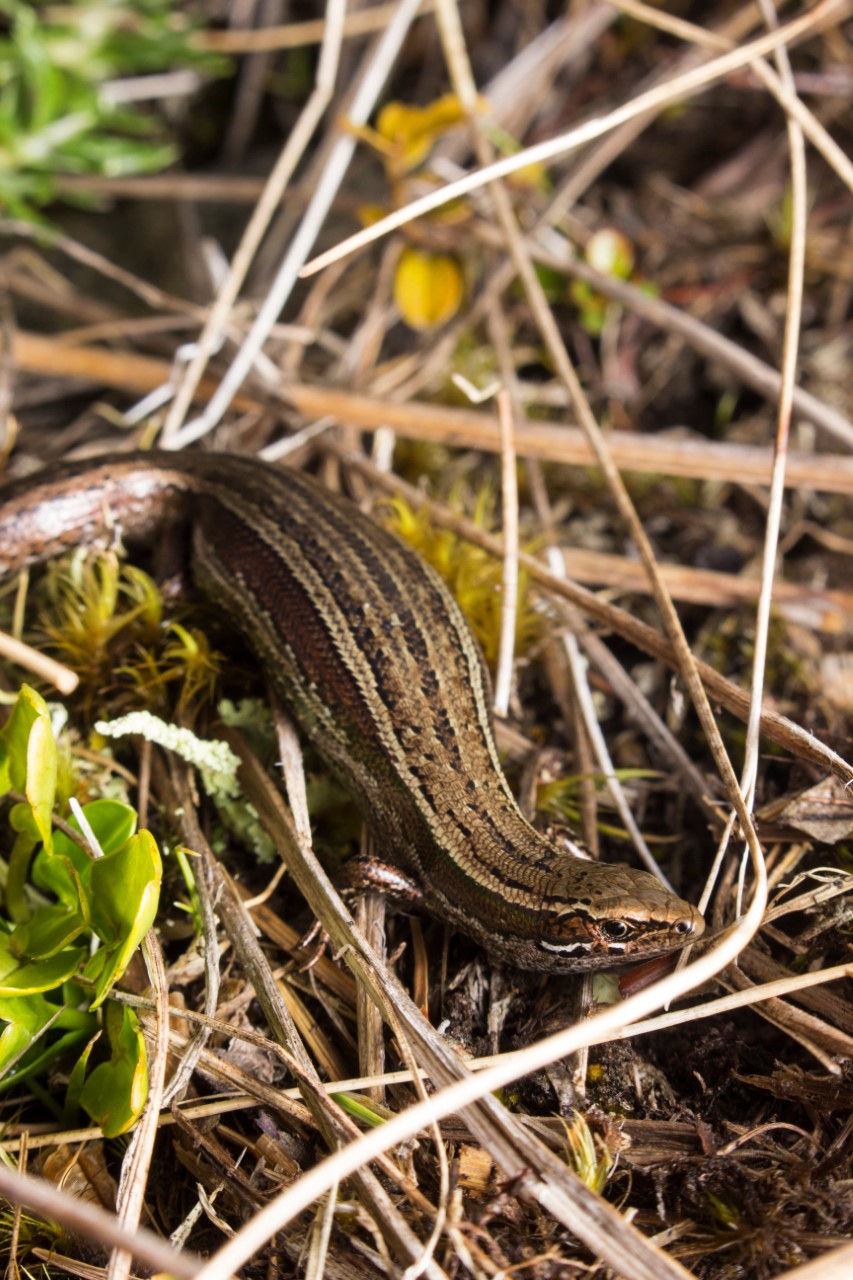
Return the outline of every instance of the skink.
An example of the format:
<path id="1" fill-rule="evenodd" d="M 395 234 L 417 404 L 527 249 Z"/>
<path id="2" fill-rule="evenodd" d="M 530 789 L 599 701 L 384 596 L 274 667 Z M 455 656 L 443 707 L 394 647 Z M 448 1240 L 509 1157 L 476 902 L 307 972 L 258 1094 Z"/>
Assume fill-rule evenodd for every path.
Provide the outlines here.
<path id="1" fill-rule="evenodd" d="M 644 871 L 576 860 L 537 833 L 520 812 L 502 772 L 493 738 L 488 686 L 479 652 L 459 607 L 436 573 L 403 544 L 352 505 L 305 475 L 230 454 L 151 452 L 55 466 L 0 490 L 0 572 L 2 576 L 118 529 L 127 539 L 150 538 L 167 519 L 190 519 L 193 531 L 192 571 L 196 586 L 229 616 L 266 668 L 274 688 L 304 732 L 354 795 L 383 855 L 402 862 L 421 882 L 427 907 L 498 956 L 524 968 L 562 973 L 607 967 L 672 951 L 703 933 L 702 915 Z"/>

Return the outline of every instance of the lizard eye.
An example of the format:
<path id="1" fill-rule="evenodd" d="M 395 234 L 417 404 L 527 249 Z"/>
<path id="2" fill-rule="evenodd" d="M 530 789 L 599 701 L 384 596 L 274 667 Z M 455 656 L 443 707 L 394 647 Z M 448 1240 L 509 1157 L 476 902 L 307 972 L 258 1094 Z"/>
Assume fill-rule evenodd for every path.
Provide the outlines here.
<path id="1" fill-rule="evenodd" d="M 628 932 L 628 926 L 624 921 L 618 920 L 609 920 L 602 923 L 601 928 L 603 934 L 608 938 L 612 940 L 616 940 L 624 938 Z"/>
<path id="2" fill-rule="evenodd" d="M 686 936 L 690 934 L 694 931 L 694 924 L 691 920 L 685 918 L 678 920 L 674 926 L 674 932 L 680 936 Z"/>

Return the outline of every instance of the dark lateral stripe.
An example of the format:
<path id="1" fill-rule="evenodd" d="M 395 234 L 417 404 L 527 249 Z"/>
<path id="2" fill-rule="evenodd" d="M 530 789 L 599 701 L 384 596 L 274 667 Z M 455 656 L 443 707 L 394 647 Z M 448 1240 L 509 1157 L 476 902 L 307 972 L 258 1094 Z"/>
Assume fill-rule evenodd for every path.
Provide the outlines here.
<path id="1" fill-rule="evenodd" d="M 697 914 L 642 872 L 579 862 L 544 839 L 523 819 L 501 771 L 492 734 L 489 683 L 476 645 L 456 603 L 437 576 L 406 547 L 345 500 L 329 495 L 309 477 L 231 455 L 152 453 L 54 467 L 4 490 L 0 512 L 0 573 L 108 532 L 110 511 L 127 537 L 151 535 L 170 512 L 181 509 L 196 525 L 196 556 L 200 580 L 214 603 L 224 604 L 304 729 L 353 788 L 382 847 L 420 870 L 430 905 L 499 954 L 531 967 L 550 967 L 563 971 L 607 963 L 604 944 L 573 959 L 586 925 L 591 939 L 604 919 L 630 919 L 634 935 L 624 951 L 647 956 L 672 947 L 672 921 L 690 921 L 696 937 Z"/>

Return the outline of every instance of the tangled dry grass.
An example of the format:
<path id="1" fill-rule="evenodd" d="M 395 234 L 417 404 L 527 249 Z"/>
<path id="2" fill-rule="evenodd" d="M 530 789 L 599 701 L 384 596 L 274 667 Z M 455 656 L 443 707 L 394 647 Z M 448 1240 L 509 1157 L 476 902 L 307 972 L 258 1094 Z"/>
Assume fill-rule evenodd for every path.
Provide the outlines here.
<path id="1" fill-rule="evenodd" d="M 853 1007 L 851 1000 L 853 403 L 851 399 L 851 4 L 684 4 L 404 1 L 350 14 L 332 0 L 305 23 L 272 26 L 263 15 L 202 39 L 235 55 L 240 72 L 227 97 L 212 83 L 171 109 L 187 142 L 188 170 L 136 180 L 62 178 L 62 191 L 101 200 L 101 213 L 54 210 L 51 229 L 5 222 L 5 402 L 10 473 L 84 451 L 203 442 L 311 468 L 388 519 L 388 496 L 420 549 L 454 568 L 462 602 L 494 643 L 502 747 L 524 806 L 568 813 L 597 857 L 651 860 L 708 913 L 711 942 L 673 972 L 626 976 L 621 988 L 513 973 L 434 922 L 385 914 L 372 895 L 360 903 L 355 933 L 305 834 L 334 856 L 353 845 L 350 813 L 309 760 L 309 807 L 298 749 L 281 725 L 276 745 L 194 710 L 198 731 L 227 737 L 242 761 L 241 785 L 290 876 L 254 864 L 196 795 L 189 768 L 148 743 L 122 759 L 144 820 L 197 855 L 196 932 L 164 913 L 124 999 L 140 1011 L 151 1045 L 151 1105 L 126 1149 L 106 1148 L 95 1131 L 65 1131 L 38 1096 L 5 1095 L 0 1193 L 8 1198 L 8 1272 L 123 1276 L 152 1270 L 206 1280 L 232 1275 L 557 1277 L 615 1273 L 629 1280 L 831 1280 L 853 1264 Z M 365 134 L 388 100 L 425 110 L 425 154 L 410 123 L 394 138 Z M 105 676 L 129 659 L 108 649 L 87 694 L 99 713 L 128 705 L 128 686 Z M 114 768 L 93 750 L 79 704 L 74 753 L 93 788 Z M 219 692 L 264 694 L 233 648 Z M 315 916 L 331 941 L 308 972 L 296 944 Z M 422 272 L 414 300 L 399 267 L 414 252 Z M 523 576 L 515 617 L 490 607 L 514 597 Z M 427 114 L 452 94 L 453 120 Z M 283 758 L 288 803 L 270 774 Z M 504 492 L 500 517 L 483 496 Z"/>

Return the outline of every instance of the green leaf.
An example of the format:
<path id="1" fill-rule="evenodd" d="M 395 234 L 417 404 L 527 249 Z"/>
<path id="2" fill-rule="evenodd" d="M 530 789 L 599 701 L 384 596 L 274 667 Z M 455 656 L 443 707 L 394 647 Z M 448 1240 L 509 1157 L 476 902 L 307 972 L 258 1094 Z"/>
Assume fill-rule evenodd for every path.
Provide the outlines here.
<path id="1" fill-rule="evenodd" d="M 31 913 L 25 891 L 30 861 L 37 842 L 36 838 L 30 831 L 24 830 L 17 835 L 10 853 L 5 895 L 8 915 L 13 922 L 18 923 L 25 921 Z M 32 828 L 33 824 L 31 812 L 28 806 L 22 804 L 14 806 L 10 814 L 10 824 L 14 829 L 17 824 Z"/>
<path id="2" fill-rule="evenodd" d="M 4 779 L 10 788 L 25 794 L 27 803 L 15 804 L 10 815 L 10 823 L 18 835 L 11 856 L 6 888 L 6 900 L 10 916 L 17 922 L 25 921 L 29 913 L 24 890 L 32 852 L 39 840 L 49 850 L 52 846 L 52 813 L 56 787 L 58 757 L 48 709 L 42 697 L 28 685 L 23 685 L 10 716 L 0 735 L 6 749 L 3 765 Z"/>
<path id="3" fill-rule="evenodd" d="M 78 909 L 88 925 L 91 923 L 89 909 L 91 872 L 96 860 L 62 831 L 55 833 L 52 856 L 42 849 L 36 856 L 32 870 L 32 882 L 43 890 L 53 892 L 66 906 Z M 108 856 L 121 848 L 134 833 L 137 821 L 136 811 L 124 803 L 109 799 L 99 799 L 85 804 L 82 811 L 103 853 Z M 76 816 L 72 816 L 69 825 L 81 835 L 82 831 Z"/>
<path id="4" fill-rule="evenodd" d="M 388 1121 L 394 1115 L 390 1109 L 352 1093 L 341 1092 L 330 1095 L 349 1116 L 368 1127 L 379 1127 Z"/>
<path id="5" fill-rule="evenodd" d="M 78 911 L 88 923 L 88 903 L 84 890 L 84 878 L 87 864 L 93 860 L 63 835 L 63 854 L 48 855 L 43 848 L 38 851 L 33 863 L 31 877 L 33 884 L 44 891 L 53 893 L 65 907 Z M 64 850 L 69 846 L 75 849 L 77 857 L 67 855 Z"/>
<path id="6" fill-rule="evenodd" d="M 87 954 L 85 948 L 69 948 L 59 954 L 38 962 L 23 964 L 5 974 L 0 982 L 0 997 L 8 996 L 15 997 L 41 993 L 52 990 L 73 977 L 85 959 Z"/>
<path id="7" fill-rule="evenodd" d="M 32 847 L 40 841 L 40 834 L 32 808 L 28 802 L 22 801 L 13 805 L 9 812 L 9 823 L 12 829 L 21 836 L 26 836 Z"/>
<path id="8" fill-rule="evenodd" d="M 23 1023 L 9 1021 L 0 1035 L 0 1081 L 15 1064 L 21 1060 L 33 1041 L 33 1036 L 28 1026 Z"/>
<path id="9" fill-rule="evenodd" d="M 95 1009 L 100 1005 L 128 964 L 133 953 L 152 924 L 156 914 L 162 877 L 162 864 L 156 843 L 149 832 L 141 831 L 125 843 L 122 848 L 92 864 L 90 875 L 90 905 L 92 926 L 105 945 L 91 960 L 85 970 L 86 976 L 96 983 L 96 997 L 90 1008 Z"/>
<path id="10" fill-rule="evenodd" d="M 54 1021 L 61 1011 L 61 1007 L 39 995 L 34 997 L 10 996 L 0 998 L 0 1017 L 12 1027 L 24 1029 L 31 1040 L 38 1036 L 44 1028 Z M 0 1059 L 0 1070 L 6 1060 Z M 9 1039 L 15 1038 L 10 1035 Z"/>
<path id="11" fill-rule="evenodd" d="M 83 1090 L 85 1086 L 85 1078 L 91 1054 L 101 1035 L 99 1030 L 88 1041 L 71 1071 L 69 1077 L 63 1107 L 63 1128 L 70 1128 L 75 1127 L 79 1111 L 82 1104 L 81 1099 Z"/>
<path id="12" fill-rule="evenodd" d="M 111 799 L 97 799 L 86 804 L 82 810 L 105 856 L 115 853 L 133 836 L 136 830 L 138 816 L 136 810 L 127 804 Z M 56 833 L 57 851 L 60 838 L 72 848 L 77 848 L 63 833 Z M 71 825 L 78 830 L 77 820 L 72 818 Z M 67 851 L 63 843 L 61 852 Z"/>
<path id="13" fill-rule="evenodd" d="M 40 907 L 28 921 L 18 925 L 12 934 L 11 943 L 12 953 L 24 958 L 40 962 L 55 956 L 65 947 L 69 946 L 89 925 L 80 910 L 62 905 Z"/>
<path id="14" fill-rule="evenodd" d="M 46 999 L 39 994 L 25 997 L 0 997 L 0 1021 L 7 1023 L 0 1035 L 0 1093 L 27 1078 L 39 1076 L 92 1032 L 92 1015 L 65 1008 Z M 60 1029 L 65 1033 L 47 1043 L 40 1043 L 43 1033 Z"/>
<path id="15" fill-rule="evenodd" d="M 45 803 L 48 821 L 46 842 L 50 842 L 51 832 L 49 823 L 56 783 L 56 751 L 47 704 L 37 691 L 25 684 L 21 689 L 10 716 L 0 733 L 6 751 L 0 782 L 5 782 L 5 788 L 25 793 L 30 804 L 39 809 L 41 816 L 36 819 L 41 827 Z"/>
<path id="16" fill-rule="evenodd" d="M 79 0 L 64 7 L 3 0 L 4 35 L 0 37 L 0 206 L 4 212 L 37 219 L 33 205 L 46 203 L 55 193 L 55 176 L 67 172 L 115 174 L 150 171 L 172 161 L 177 153 L 166 137 L 164 121 L 148 109 L 116 104 L 101 86 L 109 79 L 194 65 L 214 75 L 228 70 L 228 61 L 205 53 L 192 46 L 192 20 L 184 13 L 177 23 L 170 0 L 143 0 L 132 5 L 110 0 Z"/>
<path id="17" fill-rule="evenodd" d="M 81 1104 L 89 1115 L 101 1128 L 106 1138 L 113 1138 L 127 1131 L 137 1120 L 145 1104 L 148 1092 L 148 1072 L 144 1041 L 136 1015 L 131 1009 L 112 1003 L 105 1010 L 105 1024 L 111 1047 L 111 1060 L 96 1067 L 86 1082 L 81 1094 Z"/>
<path id="18" fill-rule="evenodd" d="M 10 936 L 4 932 L 0 934 L 0 983 L 8 973 L 10 973 L 20 965 L 20 959 L 10 951 Z"/>

